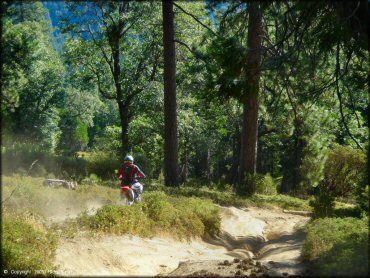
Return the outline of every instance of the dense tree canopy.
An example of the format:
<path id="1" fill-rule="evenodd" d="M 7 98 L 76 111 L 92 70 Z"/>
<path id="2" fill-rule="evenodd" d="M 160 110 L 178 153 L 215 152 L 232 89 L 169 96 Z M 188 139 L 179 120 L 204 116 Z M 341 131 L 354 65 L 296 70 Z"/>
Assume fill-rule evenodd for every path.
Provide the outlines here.
<path id="1" fill-rule="evenodd" d="M 252 195 L 258 176 L 269 174 L 279 185 L 280 193 L 307 193 L 325 179 L 327 157 L 340 157 L 331 155 L 335 146 L 341 145 L 362 153 L 368 149 L 369 110 L 368 1 L 343 2 L 319 1 L 252 2 L 248 1 L 199 1 L 189 2 L 175 1 L 173 5 L 174 12 L 176 75 L 176 103 L 178 154 L 178 178 L 181 184 L 194 179 L 210 184 L 217 183 L 237 185 Z M 76 156 L 83 153 L 87 156 L 102 153 L 114 160 L 128 153 L 133 154 L 150 178 L 163 178 L 165 130 L 164 118 L 164 81 L 166 76 L 163 41 L 162 8 L 161 2 L 72 1 L 62 3 L 64 10 L 58 17 L 63 39 L 61 47 L 55 45 L 56 38 L 48 11 L 41 2 L 2 1 L 2 69 L 1 84 L 2 136 L 4 148 L 11 148 L 18 144 L 32 143 L 38 148 L 56 155 Z"/>

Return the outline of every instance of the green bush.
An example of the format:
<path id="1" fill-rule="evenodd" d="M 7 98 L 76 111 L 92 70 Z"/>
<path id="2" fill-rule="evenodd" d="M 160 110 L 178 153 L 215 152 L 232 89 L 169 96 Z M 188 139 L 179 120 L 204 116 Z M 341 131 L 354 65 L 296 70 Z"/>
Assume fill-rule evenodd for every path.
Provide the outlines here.
<path id="1" fill-rule="evenodd" d="M 152 234 L 151 223 L 139 206 L 128 206 L 126 207 L 118 205 L 105 205 L 105 206 L 97 210 L 96 214 L 90 216 L 86 213 L 82 214 L 78 219 L 79 224 L 92 230 L 116 234 L 135 234 L 141 236 L 148 236 Z"/>
<path id="2" fill-rule="evenodd" d="M 192 209 L 195 214 L 199 217 L 204 226 L 204 233 L 211 235 L 219 235 L 221 228 L 221 217 L 219 212 L 219 208 L 213 205 L 212 201 L 207 201 L 196 198 L 190 198 L 188 204 L 183 201 L 183 204 Z"/>
<path id="3" fill-rule="evenodd" d="M 326 187 L 322 186 L 319 186 L 318 191 L 313 200 L 310 201 L 309 204 L 313 208 L 314 218 L 320 218 L 333 216 L 334 208 L 334 201 L 335 199 L 332 192 Z"/>
<path id="4" fill-rule="evenodd" d="M 220 219 L 219 210 L 212 202 L 194 198 L 174 197 L 168 197 L 164 192 L 149 192 L 144 194 L 142 202 L 131 206 L 111 205 L 107 205 L 97 210 L 95 215 L 82 214 L 77 221 L 80 226 L 97 232 L 119 234 L 133 234 L 143 236 L 155 235 L 157 233 L 167 233 L 178 238 L 189 238 L 197 236 L 212 235 L 218 234 L 220 229 Z"/>
<path id="5" fill-rule="evenodd" d="M 13 215 L 7 214 L 3 214 L 2 225 L 2 257 L 3 269 L 14 270 L 30 270 L 32 275 L 34 270 L 43 270 L 50 271 L 52 273 L 55 269 L 53 262 L 57 245 L 57 238 L 52 232 L 48 231 L 30 214 L 25 213 L 21 215 Z"/>
<path id="6" fill-rule="evenodd" d="M 315 220 L 306 226 L 307 237 L 302 250 L 302 256 L 306 259 L 311 260 L 313 264 L 313 274 L 320 276 L 349 276 L 351 277 L 366 276 L 367 278 L 369 261 L 368 252 L 368 218 L 358 219 L 357 218 L 327 218 Z"/>
<path id="7" fill-rule="evenodd" d="M 329 153 L 324 169 L 324 178 L 317 187 L 317 193 L 315 196 L 315 200 L 310 202 L 310 204 L 313 208 L 315 218 L 333 216 L 334 210 L 334 201 L 335 197 L 348 197 L 346 196 L 356 197 L 365 208 L 366 197 L 363 194 L 365 190 L 363 185 L 365 178 L 366 164 L 364 152 L 352 148 L 348 146 L 344 146 L 336 145 Z"/>
<path id="8" fill-rule="evenodd" d="M 51 174 L 58 178 L 81 178 L 87 174 L 87 161 L 81 158 L 62 156 L 45 151 L 37 145 L 23 143 L 23 144 L 18 143 L 2 150 L 2 172 L 5 174 L 11 174 L 18 173 L 24 175 L 41 176 L 45 177 Z"/>
<path id="9" fill-rule="evenodd" d="M 274 180 L 269 173 L 265 175 L 257 175 L 256 182 L 256 193 L 264 194 L 269 195 L 273 195 L 277 194 L 277 185 L 276 185 Z"/>
<path id="10" fill-rule="evenodd" d="M 347 146 L 336 145 L 329 153 L 326 163 L 325 163 L 323 184 L 331 190 L 335 196 L 346 196 L 350 195 L 352 196 L 359 194 L 359 190 L 362 192 L 364 188 L 363 184 L 366 174 L 366 157 L 363 151 Z M 362 187 L 362 190 L 359 188 Z"/>
<path id="11" fill-rule="evenodd" d="M 357 198 L 357 200 L 359 205 L 363 210 L 367 212 L 369 211 L 370 195 L 369 189 L 369 185 L 366 185 L 363 191 L 361 189 Z"/>
<path id="12" fill-rule="evenodd" d="M 95 174 L 91 173 L 93 174 L 88 175 L 90 176 L 85 178 L 81 181 L 82 184 L 89 185 L 96 185 L 100 183 L 101 183 L 101 179 Z"/>
<path id="13" fill-rule="evenodd" d="M 165 193 L 161 192 L 152 192 L 149 194 L 145 194 L 144 197 L 144 201 L 142 204 L 142 208 L 143 210 L 149 218 L 155 221 L 160 221 L 165 213 L 173 208 L 169 202 L 167 201 L 167 197 Z"/>
<path id="14" fill-rule="evenodd" d="M 103 179 L 111 179 L 117 177 L 116 170 L 118 170 L 122 162 L 120 160 L 116 155 L 109 152 L 95 151 L 88 157 L 87 158 L 88 161 L 87 166 L 88 171 L 90 174 L 92 173 Z"/>

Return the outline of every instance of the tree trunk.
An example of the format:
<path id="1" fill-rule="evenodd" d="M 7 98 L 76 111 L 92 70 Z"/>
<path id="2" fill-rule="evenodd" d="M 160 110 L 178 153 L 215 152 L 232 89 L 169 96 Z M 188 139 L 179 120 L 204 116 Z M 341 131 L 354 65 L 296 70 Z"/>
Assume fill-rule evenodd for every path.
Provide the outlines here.
<path id="1" fill-rule="evenodd" d="M 307 145 L 307 142 L 303 133 L 304 125 L 304 120 L 297 118 L 294 122 L 294 141 L 293 148 L 288 152 L 288 156 L 289 156 L 283 166 L 284 171 L 283 172 L 283 178 L 279 192 L 280 193 L 285 193 L 294 192 L 298 190 L 303 178 L 301 173 L 301 169 L 304 157 L 304 151 Z"/>
<path id="2" fill-rule="evenodd" d="M 129 153 L 129 141 L 128 132 L 129 122 L 128 109 L 128 105 L 126 105 L 122 102 L 118 102 L 121 125 L 121 137 L 122 151 L 122 155 L 124 156 Z"/>
<path id="3" fill-rule="evenodd" d="M 207 156 L 206 163 L 207 163 L 206 167 L 207 177 L 207 181 L 210 183 L 212 180 L 212 172 L 213 168 L 212 170 L 211 157 L 211 150 L 209 147 L 207 150 Z"/>
<path id="4" fill-rule="evenodd" d="M 235 134 L 233 138 L 233 153 L 232 164 L 228 172 L 225 180 L 227 184 L 235 185 L 237 181 L 238 175 L 238 169 L 240 158 L 240 140 L 241 136 L 240 131 L 239 124 L 237 124 Z"/>
<path id="5" fill-rule="evenodd" d="M 120 54 L 121 40 L 120 42 L 121 37 L 121 33 L 124 28 L 124 23 L 121 18 L 117 24 L 115 32 L 113 32 L 112 41 L 113 70 L 113 75 L 115 86 L 117 99 L 116 100 L 118 104 L 120 117 L 121 127 L 122 156 L 124 157 L 128 153 L 129 149 L 128 145 L 129 143 L 128 133 L 129 121 L 128 107 L 130 106 L 125 102 L 122 89 L 121 80 Z M 124 4 L 120 2 L 119 7 L 119 15 L 122 16 L 124 12 Z"/>
<path id="6" fill-rule="evenodd" d="M 165 123 L 164 158 L 164 164 L 165 186 L 178 186 L 178 149 L 177 126 L 177 116 L 176 111 L 177 107 L 176 100 L 176 83 L 175 76 L 176 72 L 175 49 L 174 17 L 173 6 L 173 1 L 162 1 L 163 23 L 163 34 L 164 56 L 164 119 Z"/>
<path id="7" fill-rule="evenodd" d="M 241 143 L 240 164 L 237 192 L 240 194 L 253 194 L 255 190 L 254 176 L 256 172 L 258 121 L 258 102 L 259 86 L 260 72 L 259 68 L 261 59 L 261 39 L 260 35 L 262 31 L 262 13 L 257 2 L 252 2 L 249 7 L 248 45 L 249 50 L 246 63 L 246 72 L 247 88 L 245 96 L 243 100 L 243 122 Z"/>

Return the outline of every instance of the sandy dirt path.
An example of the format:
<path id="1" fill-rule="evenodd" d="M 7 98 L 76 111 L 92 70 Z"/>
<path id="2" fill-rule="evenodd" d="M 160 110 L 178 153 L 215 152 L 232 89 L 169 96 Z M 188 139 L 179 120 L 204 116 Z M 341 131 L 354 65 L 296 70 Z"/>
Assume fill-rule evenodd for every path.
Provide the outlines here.
<path id="1" fill-rule="evenodd" d="M 207 273 L 215 273 L 229 276 L 238 271 L 237 264 L 241 260 L 250 260 L 252 265 L 264 265 L 270 275 L 294 275 L 301 274 L 305 267 L 299 260 L 300 251 L 304 238 L 304 234 L 298 230 L 306 224 L 310 217 L 290 214 L 280 211 L 257 208 L 238 209 L 233 207 L 222 207 L 222 234 L 217 239 L 196 239 L 190 242 L 180 242 L 172 239 L 155 237 L 144 239 L 134 236 L 104 236 L 100 238 L 87 238 L 83 236 L 79 236 L 73 239 L 63 239 L 57 250 L 55 264 L 60 266 L 57 275 L 72 276 L 107 275 L 131 276 L 136 275 L 140 276 L 171 275 L 190 275 L 196 273 L 201 276 Z M 236 263 L 223 266 L 219 263 L 224 261 Z M 243 274 L 250 274 L 251 269 L 247 270 Z"/>

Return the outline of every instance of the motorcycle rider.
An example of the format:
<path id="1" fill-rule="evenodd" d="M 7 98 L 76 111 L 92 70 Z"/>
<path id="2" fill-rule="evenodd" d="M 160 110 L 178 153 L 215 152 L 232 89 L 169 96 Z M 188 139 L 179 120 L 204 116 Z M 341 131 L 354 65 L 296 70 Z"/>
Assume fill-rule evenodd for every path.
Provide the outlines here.
<path id="1" fill-rule="evenodd" d="M 124 159 L 124 163 L 119 169 L 119 177 L 118 177 L 121 181 L 121 186 L 128 186 L 134 190 L 136 192 L 137 196 L 136 200 L 139 201 L 141 200 L 141 196 L 143 191 L 143 185 L 138 182 L 138 177 L 142 178 L 146 178 L 146 176 L 145 175 L 137 165 L 133 164 L 134 160 L 134 158 L 130 155 L 126 155 Z"/>

